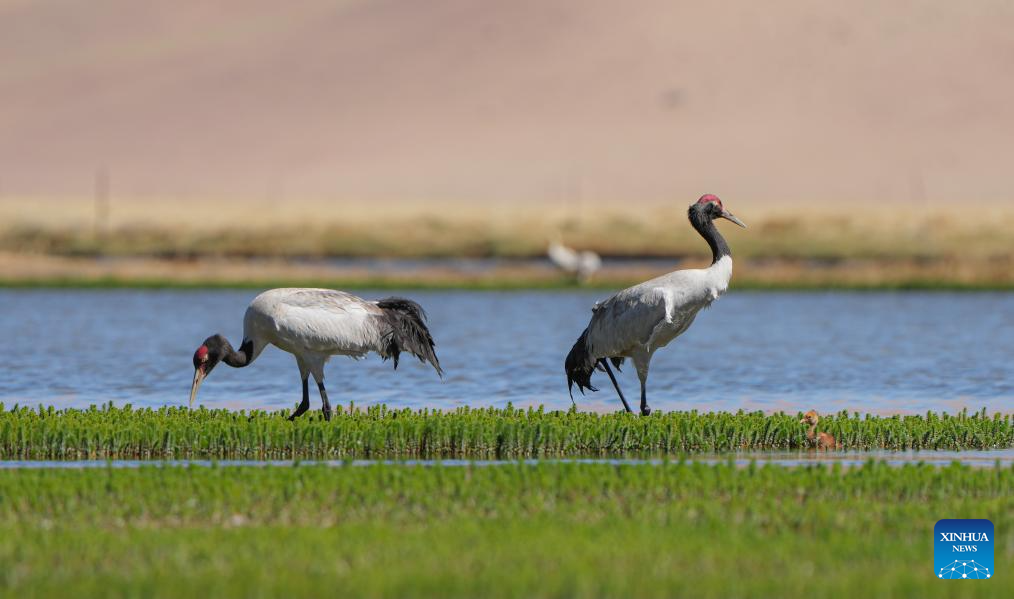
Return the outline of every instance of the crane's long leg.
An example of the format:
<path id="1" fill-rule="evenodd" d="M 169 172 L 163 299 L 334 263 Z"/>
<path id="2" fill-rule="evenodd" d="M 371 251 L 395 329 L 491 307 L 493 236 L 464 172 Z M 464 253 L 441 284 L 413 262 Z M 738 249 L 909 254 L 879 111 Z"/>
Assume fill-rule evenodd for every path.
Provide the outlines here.
<path id="1" fill-rule="evenodd" d="M 609 365 L 607 359 L 600 359 L 599 362 L 603 365 L 605 370 L 613 384 L 625 409 L 628 413 L 632 413 L 632 410 L 627 402 Z"/>
<path id="2" fill-rule="evenodd" d="M 635 369 L 638 375 L 641 389 L 640 410 L 642 416 L 647 416 L 651 414 L 651 409 L 648 405 L 646 394 L 646 385 L 650 360 L 650 355 L 646 356 L 635 356 L 634 361 Z"/>
<path id="3" fill-rule="evenodd" d="M 641 385 L 641 390 L 640 411 L 642 416 L 647 416 L 651 414 L 651 409 L 648 405 L 646 395 L 646 382 L 643 378 L 640 383 Z"/>
<path id="4" fill-rule="evenodd" d="M 302 400 L 300 404 L 290 416 L 288 420 L 292 421 L 304 413 L 309 409 L 309 404 L 308 377 L 304 375 L 302 378 Z"/>
<path id="5" fill-rule="evenodd" d="M 331 421 L 332 411 L 324 385 L 323 380 L 316 380 L 322 401 L 322 413 L 326 421 Z"/>

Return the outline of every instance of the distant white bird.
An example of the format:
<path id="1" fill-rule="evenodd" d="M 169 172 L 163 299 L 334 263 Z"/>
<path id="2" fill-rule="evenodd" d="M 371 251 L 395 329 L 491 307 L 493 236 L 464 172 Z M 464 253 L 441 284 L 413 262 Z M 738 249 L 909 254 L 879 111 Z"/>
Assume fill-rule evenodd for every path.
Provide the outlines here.
<path id="1" fill-rule="evenodd" d="M 732 272 L 732 259 L 728 245 L 713 223 L 714 218 L 725 218 L 742 227 L 747 226 L 723 208 L 721 200 L 717 196 L 706 194 L 690 207 L 688 213 L 691 224 L 708 243 L 713 253 L 713 262 L 709 268 L 675 271 L 622 291 L 594 306 L 591 321 L 572 348 L 564 363 L 572 399 L 572 387 L 575 382 L 582 392 L 586 389 L 597 391 L 591 384 L 591 375 L 597 367 L 608 374 L 626 410 L 631 411 L 609 366 L 610 360 L 618 369 L 626 357 L 634 362 L 641 386 L 640 412 L 644 415 L 650 414 L 646 396 L 646 384 L 650 361 L 654 353 L 687 330 L 700 310 L 708 306 L 727 290 Z"/>
<path id="2" fill-rule="evenodd" d="M 586 282 L 600 269 L 602 264 L 601 259 L 597 253 L 590 251 L 577 251 L 564 245 L 558 237 L 549 243 L 547 253 L 550 261 L 565 273 L 575 277 L 582 283 Z"/>
<path id="3" fill-rule="evenodd" d="M 432 365 L 441 377 L 442 371 L 434 349 L 434 342 L 425 322 L 425 312 L 415 301 L 394 297 L 376 301 L 367 301 L 342 291 L 323 289 L 284 288 L 267 291 L 257 296 L 250 304 L 245 313 L 243 341 L 239 350 L 235 350 L 223 336 L 218 334 L 208 337 L 193 355 L 194 375 L 190 397 L 191 409 L 201 383 L 220 361 L 237 368 L 245 367 L 254 361 L 269 343 L 295 356 L 302 380 L 302 401 L 290 418 L 294 419 L 309 409 L 308 376 L 312 374 L 319 388 L 324 418 L 329 421 L 332 413 L 324 385 L 324 364 L 335 354 L 358 359 L 373 351 L 385 359 L 391 358 L 397 369 L 401 352 L 405 351 Z"/>

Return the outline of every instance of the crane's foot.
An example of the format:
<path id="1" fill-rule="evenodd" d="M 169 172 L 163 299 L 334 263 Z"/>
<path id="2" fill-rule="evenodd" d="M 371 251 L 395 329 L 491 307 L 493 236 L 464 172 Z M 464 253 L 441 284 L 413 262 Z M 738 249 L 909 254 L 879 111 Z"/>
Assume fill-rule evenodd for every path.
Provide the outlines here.
<path id="1" fill-rule="evenodd" d="M 318 380 L 317 382 L 322 402 L 322 414 L 325 421 L 330 421 L 332 416 L 332 410 L 324 384 L 322 380 Z"/>
<path id="2" fill-rule="evenodd" d="M 294 412 L 289 416 L 288 421 L 294 421 L 298 417 L 304 413 L 309 409 L 309 401 L 306 397 L 300 404 Z"/>
<path id="3" fill-rule="evenodd" d="M 651 408 L 650 407 L 646 405 L 642 405 L 640 409 L 640 412 L 642 416 L 649 416 L 652 412 Z"/>

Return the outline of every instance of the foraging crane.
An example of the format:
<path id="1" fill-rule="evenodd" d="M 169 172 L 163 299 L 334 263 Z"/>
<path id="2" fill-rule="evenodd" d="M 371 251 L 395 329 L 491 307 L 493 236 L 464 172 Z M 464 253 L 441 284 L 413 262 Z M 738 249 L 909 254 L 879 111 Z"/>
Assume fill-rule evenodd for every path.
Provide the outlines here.
<path id="1" fill-rule="evenodd" d="M 551 262 L 562 271 L 577 278 L 578 282 L 585 283 L 600 269 L 602 264 L 601 259 L 597 253 L 588 250 L 579 252 L 563 244 L 561 240 L 557 239 L 550 242 L 547 250 L 547 254 Z"/>
<path id="2" fill-rule="evenodd" d="M 237 368 L 245 367 L 254 361 L 269 343 L 295 356 L 302 380 L 302 401 L 289 418 L 293 420 L 309 409 L 308 376 L 313 375 L 322 400 L 322 412 L 325 420 L 330 420 L 332 412 L 324 385 L 324 365 L 333 355 L 342 355 L 358 359 L 373 351 L 385 360 L 391 358 L 396 369 L 401 352 L 406 351 L 432 366 L 441 377 L 442 371 L 434 349 L 434 342 L 425 323 L 425 312 L 415 301 L 394 297 L 376 301 L 368 301 L 341 291 L 324 289 L 282 288 L 263 292 L 251 302 L 245 313 L 243 342 L 237 352 L 221 334 L 208 337 L 196 351 L 192 359 L 195 370 L 190 397 L 191 409 L 201 383 L 220 361 Z"/>
<path id="3" fill-rule="evenodd" d="M 626 357 L 633 361 L 641 386 L 640 411 L 642 415 L 651 414 L 645 391 L 650 361 L 655 352 L 686 331 L 700 310 L 708 306 L 727 290 L 732 272 L 732 260 L 729 247 L 712 222 L 717 218 L 725 218 L 742 227 L 747 226 L 725 209 L 717 196 L 706 194 L 689 207 L 688 217 L 695 230 L 708 242 L 713 254 L 712 266 L 704 269 L 678 270 L 624 290 L 594 306 L 591 321 L 566 357 L 565 369 L 572 400 L 572 387 L 576 383 L 583 394 L 585 389 L 597 391 L 591 384 L 591 375 L 595 369 L 604 370 L 613 384 L 625 409 L 632 412 L 609 366 L 610 361 L 619 369 Z"/>

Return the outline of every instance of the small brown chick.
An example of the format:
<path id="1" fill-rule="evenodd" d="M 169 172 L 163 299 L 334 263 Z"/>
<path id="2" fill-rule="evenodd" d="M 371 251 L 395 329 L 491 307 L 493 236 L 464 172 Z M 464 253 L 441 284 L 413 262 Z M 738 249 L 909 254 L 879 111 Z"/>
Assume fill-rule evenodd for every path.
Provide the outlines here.
<path id="1" fill-rule="evenodd" d="M 814 410 L 810 410 L 804 414 L 804 416 L 800 423 L 808 424 L 809 428 L 806 433 L 807 439 L 816 447 L 824 450 L 835 449 L 841 446 L 836 443 L 835 439 L 831 434 L 824 432 L 817 432 L 816 428 L 819 421 L 819 414 Z"/>

